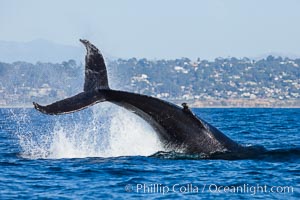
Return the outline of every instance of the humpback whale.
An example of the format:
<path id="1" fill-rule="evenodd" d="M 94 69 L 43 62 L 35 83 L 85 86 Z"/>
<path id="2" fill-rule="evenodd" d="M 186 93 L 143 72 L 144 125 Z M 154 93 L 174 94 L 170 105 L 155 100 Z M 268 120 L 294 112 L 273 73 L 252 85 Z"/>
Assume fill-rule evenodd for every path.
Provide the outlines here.
<path id="1" fill-rule="evenodd" d="M 183 103 L 181 107 L 169 102 L 150 96 L 123 91 L 114 90 L 109 87 L 107 72 L 104 59 L 100 51 L 91 43 L 87 40 L 80 39 L 87 51 L 85 59 L 85 79 L 83 92 L 71 97 L 46 106 L 43 106 L 33 102 L 35 109 L 45 114 L 54 115 L 65 114 L 75 112 L 86 108 L 97 103 L 107 101 L 122 107 L 134 113 L 142 118 L 152 126 L 165 148 L 173 150 L 179 150 L 184 153 L 200 153 L 209 154 L 217 152 L 238 152 L 246 148 L 228 137 L 216 128 L 197 116 L 191 111 L 186 103 Z"/>

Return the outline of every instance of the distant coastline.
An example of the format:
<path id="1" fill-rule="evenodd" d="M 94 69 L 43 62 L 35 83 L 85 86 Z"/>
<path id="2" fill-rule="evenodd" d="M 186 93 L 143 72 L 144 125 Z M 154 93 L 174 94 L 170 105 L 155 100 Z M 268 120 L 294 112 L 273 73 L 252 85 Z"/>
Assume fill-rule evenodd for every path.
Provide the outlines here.
<path id="1" fill-rule="evenodd" d="M 188 103 L 189 107 L 194 108 L 300 108 L 300 100 L 282 101 L 276 101 L 273 99 L 258 99 L 254 101 L 253 100 L 237 99 L 218 100 L 202 101 L 192 101 L 180 100 L 176 99 L 178 100 L 167 100 L 179 106 L 184 102 Z M 27 109 L 29 108 L 33 108 L 33 104 L 21 104 L 17 105 L 0 105 L 0 108 L 23 108 Z"/>
<path id="2" fill-rule="evenodd" d="M 248 58 L 236 59 L 238 58 L 217 58 L 213 61 L 201 60 L 200 58 L 195 61 L 185 58 L 169 60 L 152 60 L 131 58 L 126 60 L 122 59 L 111 60 L 107 61 L 109 77 L 110 78 L 111 88 L 147 95 L 173 102 L 179 105 L 183 102 L 187 102 L 192 107 L 198 108 L 207 107 L 300 107 L 300 59 L 295 59 L 270 56 L 260 60 L 252 60 Z M 0 62 L 0 107 L 30 107 L 33 101 L 39 102 L 45 104 L 69 97 L 82 91 L 84 79 L 84 65 L 73 60 L 69 60 L 61 63 L 44 63 L 38 62 L 35 64 L 23 62 L 15 62 L 11 64 Z"/>

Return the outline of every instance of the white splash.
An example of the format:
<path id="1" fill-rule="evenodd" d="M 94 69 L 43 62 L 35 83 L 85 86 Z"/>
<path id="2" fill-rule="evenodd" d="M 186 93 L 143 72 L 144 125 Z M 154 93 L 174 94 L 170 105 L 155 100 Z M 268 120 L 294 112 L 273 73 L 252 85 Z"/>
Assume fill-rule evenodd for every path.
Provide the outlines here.
<path id="1" fill-rule="evenodd" d="M 92 120 L 80 119 L 75 122 L 68 118 L 69 123 L 65 123 L 65 118 L 58 118 L 54 126 L 47 129 L 46 127 L 39 127 L 38 130 L 31 130 L 28 127 L 19 129 L 17 135 L 19 139 L 19 144 L 22 150 L 21 156 L 32 159 L 43 158 L 49 159 L 72 158 L 95 157 L 105 157 L 134 156 L 139 155 L 144 156 L 148 156 L 163 150 L 162 146 L 157 135 L 149 124 L 134 114 L 122 108 L 118 108 L 107 103 L 102 103 L 101 105 L 97 105 L 92 108 Z M 40 130 L 44 128 L 46 130 Z M 33 132 L 38 131 L 38 133 Z"/>

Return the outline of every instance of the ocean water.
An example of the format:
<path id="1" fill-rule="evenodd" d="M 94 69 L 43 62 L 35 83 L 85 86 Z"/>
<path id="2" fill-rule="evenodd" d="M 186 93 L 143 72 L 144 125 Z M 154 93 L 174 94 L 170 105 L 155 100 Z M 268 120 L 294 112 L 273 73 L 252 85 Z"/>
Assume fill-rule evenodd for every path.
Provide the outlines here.
<path id="1" fill-rule="evenodd" d="M 132 198 L 161 199 L 177 198 L 182 199 L 279 199 L 300 199 L 300 109 L 228 109 L 217 108 L 213 109 L 192 109 L 197 115 L 221 130 L 226 135 L 244 145 L 248 146 L 263 145 L 268 151 L 240 158 L 225 156 L 204 157 L 197 155 L 186 155 L 174 152 L 166 152 L 151 127 L 142 120 L 126 110 L 105 103 L 76 113 L 62 116 L 50 116 L 44 115 L 32 109 L 0 109 L 0 199 L 103 199 L 107 198 L 126 199 Z"/>

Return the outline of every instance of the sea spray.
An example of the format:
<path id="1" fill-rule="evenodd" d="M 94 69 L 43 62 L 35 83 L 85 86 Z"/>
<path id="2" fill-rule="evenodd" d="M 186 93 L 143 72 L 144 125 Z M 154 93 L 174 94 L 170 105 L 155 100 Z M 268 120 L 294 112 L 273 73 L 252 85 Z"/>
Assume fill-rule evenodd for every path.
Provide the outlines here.
<path id="1" fill-rule="evenodd" d="M 163 150 L 161 142 L 159 140 L 157 135 L 149 124 L 145 122 L 134 114 L 129 112 L 127 112 L 123 109 L 118 109 L 115 116 L 111 119 L 110 123 L 109 134 L 109 151 L 107 156 L 128 155 L 151 155 L 159 151 Z"/>
<path id="2" fill-rule="evenodd" d="M 156 134 L 149 124 L 134 114 L 122 108 L 120 108 L 109 103 L 103 103 L 100 105 L 96 105 L 86 110 L 72 114 L 56 116 L 43 115 L 32 110 L 23 111 L 13 115 L 14 121 L 17 121 L 18 126 L 15 132 L 21 149 L 21 156 L 31 159 L 36 159 L 40 158 L 45 159 L 75 158 L 92 157 L 107 157 L 130 156 L 138 155 L 147 156 L 163 150 L 162 146 Z M 33 119 L 27 117 L 31 115 L 25 112 L 34 112 Z M 42 123 L 36 123 L 41 121 L 41 118 L 44 118 Z M 34 117 L 39 118 L 39 120 L 35 120 Z"/>

